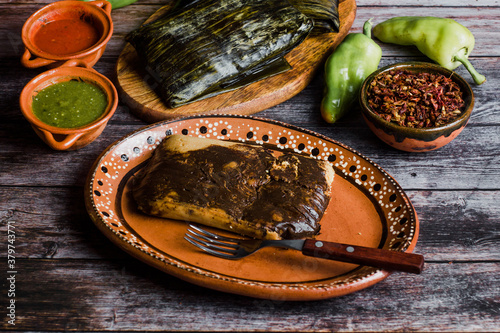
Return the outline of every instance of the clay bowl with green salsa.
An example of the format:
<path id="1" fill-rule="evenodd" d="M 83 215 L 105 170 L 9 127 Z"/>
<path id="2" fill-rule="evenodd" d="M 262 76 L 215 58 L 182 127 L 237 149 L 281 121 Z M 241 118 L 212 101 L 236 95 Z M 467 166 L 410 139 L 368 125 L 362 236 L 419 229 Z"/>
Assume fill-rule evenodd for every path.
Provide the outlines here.
<path id="1" fill-rule="evenodd" d="M 436 64 L 424 62 L 405 62 L 383 67 L 368 76 L 362 85 L 359 95 L 359 100 L 363 117 L 368 126 L 376 136 L 389 145 L 397 149 L 410 152 L 424 152 L 438 149 L 449 143 L 458 136 L 467 124 L 474 106 L 474 95 L 472 89 L 464 79 L 454 72 Z"/>
<path id="2" fill-rule="evenodd" d="M 74 150 L 85 146 L 92 142 L 100 135 L 115 111 L 118 103 L 118 95 L 116 89 L 109 79 L 92 69 L 76 67 L 60 67 L 42 73 L 31 80 L 23 89 L 20 96 L 20 107 L 24 117 L 28 120 L 38 136 L 54 150 Z"/>

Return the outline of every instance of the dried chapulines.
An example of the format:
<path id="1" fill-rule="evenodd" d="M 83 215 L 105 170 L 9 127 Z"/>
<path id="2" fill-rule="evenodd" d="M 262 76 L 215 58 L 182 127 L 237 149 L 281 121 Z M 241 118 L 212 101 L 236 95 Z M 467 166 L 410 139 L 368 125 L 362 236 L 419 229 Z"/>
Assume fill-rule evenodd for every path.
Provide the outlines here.
<path id="1" fill-rule="evenodd" d="M 368 103 L 374 112 L 387 121 L 393 122 L 405 127 L 422 128 L 438 127 L 447 124 L 461 115 L 464 107 L 463 94 L 458 84 L 449 77 L 439 74 L 423 72 L 419 73 L 414 73 L 404 70 L 393 70 L 386 73 L 382 73 L 375 77 L 368 92 Z"/>

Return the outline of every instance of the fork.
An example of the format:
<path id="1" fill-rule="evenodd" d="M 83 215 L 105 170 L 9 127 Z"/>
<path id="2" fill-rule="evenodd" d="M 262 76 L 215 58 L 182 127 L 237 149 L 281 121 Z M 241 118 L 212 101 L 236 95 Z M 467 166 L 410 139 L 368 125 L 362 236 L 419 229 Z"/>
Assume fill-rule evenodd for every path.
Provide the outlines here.
<path id="1" fill-rule="evenodd" d="M 239 259 L 247 256 L 265 247 L 276 247 L 293 249 L 301 251 L 304 255 L 379 268 L 389 270 L 393 270 L 411 273 L 420 274 L 423 268 L 424 262 L 423 256 L 418 254 L 358 246 L 311 239 L 287 240 L 264 240 L 242 239 L 223 236 L 203 229 L 193 224 L 189 224 L 184 239 L 195 246 L 212 255 L 226 259 Z"/>

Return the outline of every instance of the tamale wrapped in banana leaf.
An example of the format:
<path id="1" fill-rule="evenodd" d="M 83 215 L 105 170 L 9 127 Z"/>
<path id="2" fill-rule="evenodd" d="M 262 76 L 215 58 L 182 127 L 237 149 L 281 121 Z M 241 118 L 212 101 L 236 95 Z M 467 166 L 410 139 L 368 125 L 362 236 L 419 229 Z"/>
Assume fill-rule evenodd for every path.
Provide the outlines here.
<path id="1" fill-rule="evenodd" d="M 289 0 L 291 4 L 314 21 L 314 33 L 321 33 L 338 32 L 340 25 L 338 8 L 339 0 Z"/>
<path id="2" fill-rule="evenodd" d="M 340 22 L 338 8 L 339 4 L 339 0 L 288 0 L 295 8 L 313 20 L 314 26 L 313 32 L 317 34 L 335 32 L 339 32 Z M 176 9 L 181 9 L 186 6 L 202 0 L 178 0 L 176 4 Z"/>
<path id="3" fill-rule="evenodd" d="M 126 40 L 134 47 L 148 70 L 159 83 L 159 93 L 166 105 L 171 108 L 229 91 L 287 70 L 291 67 L 283 57 L 304 40 L 313 28 L 313 21 L 306 15 L 302 13 L 287 0 L 199 0 L 188 1 L 160 18 L 133 31 L 126 36 Z"/>

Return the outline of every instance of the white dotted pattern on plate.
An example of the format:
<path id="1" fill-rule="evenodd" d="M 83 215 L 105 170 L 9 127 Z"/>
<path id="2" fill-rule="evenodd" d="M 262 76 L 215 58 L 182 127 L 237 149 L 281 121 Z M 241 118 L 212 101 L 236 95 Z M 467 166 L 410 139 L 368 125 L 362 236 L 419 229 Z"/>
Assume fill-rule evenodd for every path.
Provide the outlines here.
<path id="1" fill-rule="evenodd" d="M 381 208 L 387 220 L 388 240 L 387 248 L 400 251 L 405 250 L 411 242 L 415 234 L 416 217 L 408 200 L 400 188 L 390 176 L 373 163 L 344 145 L 329 140 L 309 131 L 297 129 L 282 123 L 248 117 L 219 116 L 195 118 L 156 124 L 132 134 L 109 149 L 100 160 L 89 185 L 95 211 L 102 222 L 123 240 L 157 259 L 185 270 L 219 279 L 227 279 L 216 274 L 193 267 L 189 267 L 152 249 L 127 230 L 114 210 L 110 198 L 117 189 L 111 185 L 110 180 L 118 179 L 129 171 L 131 162 L 136 159 L 146 160 L 165 137 L 172 134 L 182 134 L 200 137 L 224 140 L 234 140 L 273 145 L 280 149 L 290 150 L 328 161 L 334 166 L 337 172 L 342 172 L 344 176 L 351 179 L 358 185 L 365 188 Z M 258 284 L 272 288 L 314 288 L 325 289 L 352 283 L 381 272 L 372 268 L 366 267 L 359 270 L 357 274 L 336 280 L 324 285 L 318 283 L 312 286 L 302 284 L 268 285 L 257 282 L 235 280 L 234 282 L 245 284 Z M 234 124 L 235 117 L 239 124 Z"/>

